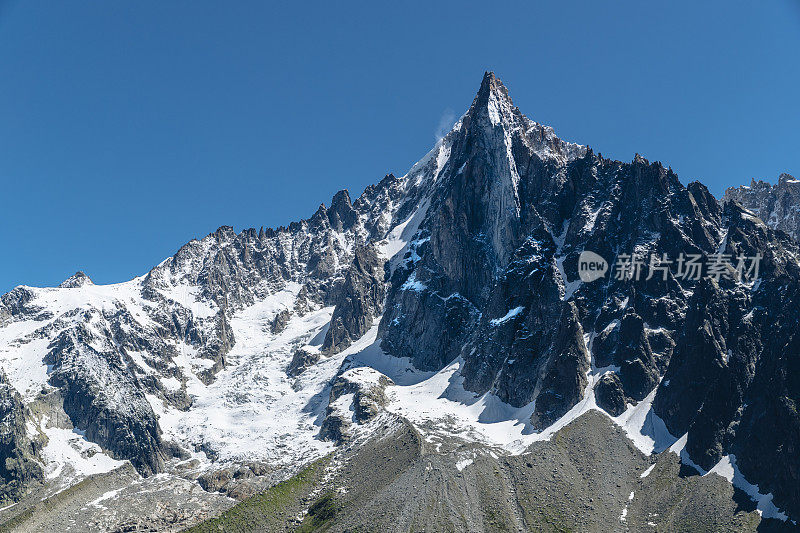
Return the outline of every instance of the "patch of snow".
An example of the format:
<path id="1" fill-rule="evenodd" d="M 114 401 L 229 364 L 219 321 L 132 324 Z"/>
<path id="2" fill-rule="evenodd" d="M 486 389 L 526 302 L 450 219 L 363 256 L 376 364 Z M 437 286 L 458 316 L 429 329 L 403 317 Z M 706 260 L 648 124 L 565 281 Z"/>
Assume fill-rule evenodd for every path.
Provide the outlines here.
<path id="1" fill-rule="evenodd" d="M 161 380 L 162 385 L 167 389 L 171 391 L 178 391 L 181 387 L 181 383 L 178 379 L 173 377 L 163 378 Z"/>
<path id="2" fill-rule="evenodd" d="M 625 522 L 628 511 L 628 508 L 629 502 L 633 500 L 634 496 L 634 492 L 632 491 L 629 496 L 628 501 L 623 509 L 619 518 L 620 522 Z"/>
<path id="3" fill-rule="evenodd" d="M 402 257 L 407 249 L 409 244 L 417 233 L 430 205 L 430 200 L 426 198 L 416 210 L 404 221 L 392 228 L 386 237 L 380 249 L 382 255 L 388 260 L 393 270 L 396 265 L 396 258 Z"/>
<path id="4" fill-rule="evenodd" d="M 722 237 L 719 245 L 717 250 L 717 254 L 722 254 L 727 246 L 727 245 L 729 229 L 727 228 L 723 230 L 723 232 Z"/>
<path id="5" fill-rule="evenodd" d="M 116 460 L 105 454 L 97 444 L 89 442 L 79 433 L 69 429 L 52 427 L 43 429 L 48 441 L 42 452 L 42 457 L 44 462 L 46 478 L 51 481 L 62 477 L 68 484 L 84 477 L 95 474 L 106 473 L 123 465 L 125 461 Z"/>
<path id="6" fill-rule="evenodd" d="M 405 386 L 419 383 L 434 376 L 436 372 L 419 370 L 414 367 L 409 358 L 401 358 L 388 355 L 380 348 L 380 339 L 375 338 L 378 330 L 374 328 L 358 342 L 362 344 L 361 349 L 352 352 L 347 358 L 342 368 L 346 369 L 362 367 L 368 367 L 390 378 L 396 385 Z M 369 342 L 366 346 L 362 345 L 365 342 Z"/>
<path id="7" fill-rule="evenodd" d="M 171 284 L 157 290 L 165 297 L 176 302 L 182 306 L 190 310 L 194 316 L 201 319 L 213 317 L 218 311 L 216 305 L 209 301 L 201 299 L 201 288 L 183 283 L 173 285 Z"/>
<path id="8" fill-rule="evenodd" d="M 404 386 L 389 387 L 386 394 L 390 399 L 388 410 L 408 418 L 423 434 L 434 433 L 463 438 L 501 447 L 521 453 L 527 446 L 532 436 L 528 421 L 533 411 L 533 403 L 518 409 L 506 404 L 490 393 L 478 395 L 465 390 L 459 370 L 464 363 L 460 358 L 441 370 L 419 382 Z"/>
<path id="9" fill-rule="evenodd" d="M 34 339 L 29 341 L 7 341 L 6 339 L 14 339 L 31 327 L 30 321 L 14 323 L 0 330 L 0 364 L 6 373 L 11 384 L 22 396 L 25 402 L 31 401 L 46 385 L 48 378 L 47 366 L 43 360 L 51 340 L 47 338 Z"/>
<path id="10" fill-rule="evenodd" d="M 329 408 L 334 413 L 338 415 L 343 419 L 349 418 L 351 421 L 355 422 L 354 406 L 353 406 L 355 395 L 352 393 L 345 393 L 329 404 Z"/>
<path id="11" fill-rule="evenodd" d="M 123 489 L 115 489 L 106 492 L 95 500 L 90 501 L 87 505 L 96 507 L 101 508 L 105 508 L 105 506 L 101 505 L 101 502 L 115 498 Z"/>
<path id="12" fill-rule="evenodd" d="M 564 293 L 561 300 L 568 301 L 574 293 L 583 283 L 578 276 L 574 281 L 569 282 L 564 269 L 563 264 L 566 257 L 561 253 L 565 242 L 570 223 L 569 219 L 563 222 L 561 234 L 557 236 L 551 232 L 551 236 L 557 248 L 555 255 L 556 265 L 562 280 Z"/>
<path id="13" fill-rule="evenodd" d="M 503 317 L 491 320 L 490 323 L 493 326 L 497 326 L 506 322 L 517 316 L 525 309 L 524 306 L 519 306 L 508 311 Z"/>
<path id="14" fill-rule="evenodd" d="M 321 360 L 296 378 L 290 378 L 285 371 L 293 356 L 293 347 L 307 344 L 329 323 L 333 308 L 329 307 L 300 316 L 292 316 L 284 331 L 276 335 L 269 334 L 271 322 L 277 312 L 290 306 L 299 288 L 297 284 L 235 314 L 229 321 L 237 342 L 226 357 L 227 367 L 217 374 L 215 381 L 208 386 L 194 378 L 187 383 L 187 391 L 193 398 L 192 409 L 184 412 L 164 405 L 155 397 L 147 398 L 160 416 L 160 423 L 165 437 L 182 443 L 190 449 L 202 445 L 214 451 L 220 461 L 265 460 L 277 465 L 297 464 L 316 459 L 332 450 L 333 445 L 316 438 L 328 400 L 329 383 L 336 374 L 348 351 Z"/>
<path id="15" fill-rule="evenodd" d="M 737 466 L 735 454 L 723 456 L 720 462 L 704 475 L 716 474 L 721 476 L 748 495 L 752 501 L 756 503 L 758 513 L 765 518 L 772 518 L 787 522 L 788 516 L 774 505 L 772 493 L 762 494 L 758 486 L 747 481 Z"/>
<path id="16" fill-rule="evenodd" d="M 416 279 L 416 271 L 412 272 L 410 276 L 400 288 L 400 290 L 405 291 L 409 290 L 417 292 L 421 292 L 427 289 L 427 286 L 423 283 L 417 280 Z"/>
<path id="17" fill-rule="evenodd" d="M 457 461 L 455 466 L 458 470 L 459 471 L 463 471 L 466 467 L 470 465 L 474 462 L 474 458 L 468 458 Z"/>
<path id="18" fill-rule="evenodd" d="M 747 481 L 737 467 L 735 455 L 726 455 L 708 472 L 692 461 L 686 449 L 688 434 L 687 432 L 668 449 L 679 456 L 682 463 L 693 468 L 702 475 L 717 474 L 729 481 L 737 488 L 744 492 L 756 503 L 759 514 L 767 518 L 774 518 L 784 521 L 788 520 L 788 516 L 774 505 L 772 493 L 762 495 L 758 486 Z"/>
<path id="19" fill-rule="evenodd" d="M 536 402 L 517 408 L 503 402 L 490 391 L 480 396 L 465 389 L 460 371 L 464 363 L 460 357 L 436 373 L 421 373 L 413 369 L 408 361 L 397 361 L 393 367 L 387 367 L 385 358 L 392 359 L 381 351 L 376 340 L 362 352 L 354 352 L 350 359 L 367 364 L 380 363 L 397 385 L 387 388 L 389 400 L 387 410 L 408 418 L 425 436 L 434 435 L 461 438 L 503 449 L 508 453 L 521 454 L 534 442 L 548 440 L 558 431 L 592 409 L 608 415 L 597 406 L 593 388 L 604 373 L 619 370 L 614 368 L 596 368 L 591 365 L 583 398 L 555 423 L 539 432 L 529 423 Z M 639 449 L 648 454 L 662 451 L 677 440 L 667 432 L 665 424 L 652 410 L 652 401 L 655 395 L 655 390 L 636 406 L 631 406 L 618 417 L 608 417 L 621 427 Z"/>
<path id="20" fill-rule="evenodd" d="M 153 371 L 152 367 L 144 360 L 142 352 L 134 350 L 126 350 L 127 355 L 130 356 L 133 361 L 143 372 L 148 373 Z"/>
<path id="21" fill-rule="evenodd" d="M 612 418 L 625 432 L 628 437 L 637 448 L 645 454 L 660 453 L 676 442 L 676 438 L 670 434 L 664 422 L 652 409 L 652 403 L 656 394 L 657 386 L 641 401 L 635 405 L 629 405 L 625 412 L 618 416 Z"/>

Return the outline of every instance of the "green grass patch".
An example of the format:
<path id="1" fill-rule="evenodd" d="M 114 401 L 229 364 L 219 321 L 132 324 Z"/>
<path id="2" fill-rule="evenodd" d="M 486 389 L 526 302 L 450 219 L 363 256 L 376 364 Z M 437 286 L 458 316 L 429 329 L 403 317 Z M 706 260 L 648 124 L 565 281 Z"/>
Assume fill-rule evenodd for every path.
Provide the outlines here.
<path id="1" fill-rule="evenodd" d="M 312 492 L 329 462 L 330 455 L 312 463 L 294 476 L 277 484 L 261 494 L 253 496 L 239 503 L 219 516 L 186 530 L 191 533 L 218 532 L 235 533 L 257 531 L 286 531 L 286 523 L 301 510 L 301 500 Z M 324 517 L 328 511 L 323 507 L 320 511 Z"/>
<path id="2" fill-rule="evenodd" d="M 309 509 L 308 513 L 303 522 L 298 529 L 298 533 L 308 533 L 321 530 L 328 526 L 336 516 L 340 509 L 337 503 L 333 492 L 329 491 L 321 496 Z"/>

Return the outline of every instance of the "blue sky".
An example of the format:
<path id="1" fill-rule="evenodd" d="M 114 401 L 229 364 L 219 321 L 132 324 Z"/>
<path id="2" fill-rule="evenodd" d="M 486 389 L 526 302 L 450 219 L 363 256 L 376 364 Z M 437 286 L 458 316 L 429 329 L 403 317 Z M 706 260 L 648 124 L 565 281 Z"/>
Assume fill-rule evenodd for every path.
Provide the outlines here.
<path id="1" fill-rule="evenodd" d="M 757 176 L 774 182 L 780 172 L 800 173 L 800 60 L 800 4 L 799 0 L 679 2 L 444 2 L 364 3 L 152 1 L 0 1 L 0 248 L 0 293 L 20 284 L 53 285 L 82 268 L 98 283 L 123 281 L 145 272 L 189 240 L 227 224 L 240 228 L 281 225 L 308 216 L 342 187 L 354 196 L 388 172 L 403 173 L 432 146 L 439 124 L 467 110 L 485 70 L 495 70 L 524 114 L 555 129 L 562 138 L 589 145 L 609 157 L 630 161 L 636 152 L 674 167 L 685 183 L 699 178 L 716 193 Z"/>

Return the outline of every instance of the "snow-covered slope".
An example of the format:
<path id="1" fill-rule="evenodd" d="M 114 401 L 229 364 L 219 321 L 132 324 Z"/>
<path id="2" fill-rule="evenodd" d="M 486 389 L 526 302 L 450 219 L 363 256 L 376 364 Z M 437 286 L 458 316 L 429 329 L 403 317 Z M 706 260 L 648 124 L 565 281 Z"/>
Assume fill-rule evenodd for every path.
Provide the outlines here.
<path id="1" fill-rule="evenodd" d="M 342 337 L 332 341 L 330 323 L 338 304 L 353 301 L 365 280 L 352 272 L 370 254 L 359 251 L 371 247 L 381 268 L 374 274 L 382 285 L 383 266 L 405 249 L 424 215 L 425 198 L 436 181 L 450 147 L 444 139 L 403 177 L 387 176 L 352 202 L 346 190 L 336 194 L 329 208 L 322 205 L 311 218 L 278 229 L 234 231 L 226 226 L 202 239 L 192 241 L 143 276 L 118 285 L 96 285 L 81 271 L 55 288 L 18 287 L 2 297 L 0 308 L 0 363 L 12 388 L 21 394 L 28 437 L 42 446 L 37 459 L 44 467 L 38 481 L 64 488 L 87 476 L 112 470 L 128 459 L 142 475 L 175 470 L 175 465 L 192 464 L 191 475 L 213 472 L 232 464 L 265 464 L 272 470 L 291 472 L 332 450 L 334 444 L 319 437 L 331 386 L 349 351 L 347 345 L 362 336 L 380 314 L 381 297 L 360 331 L 358 321 L 336 322 Z M 289 370 L 299 351 L 320 360 L 295 376 Z M 22 471 L 8 474 L 26 483 L 33 482 Z M 349 315 L 364 312 L 362 304 Z M 24 492 L 8 492 L 13 499 Z"/>

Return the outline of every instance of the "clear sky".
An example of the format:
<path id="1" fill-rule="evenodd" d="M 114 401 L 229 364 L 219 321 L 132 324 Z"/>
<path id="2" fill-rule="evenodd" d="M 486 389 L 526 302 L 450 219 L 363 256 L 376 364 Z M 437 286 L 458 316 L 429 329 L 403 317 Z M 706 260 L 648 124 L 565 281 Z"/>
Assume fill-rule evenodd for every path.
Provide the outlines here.
<path id="1" fill-rule="evenodd" d="M 282 225 L 307 216 L 342 187 L 354 196 L 388 172 L 403 173 L 431 148 L 438 128 L 467 110 L 485 70 L 495 70 L 525 115 L 554 127 L 561 138 L 589 145 L 605 156 L 630 161 L 636 152 L 674 167 L 685 183 L 699 178 L 718 196 L 726 186 L 747 183 L 754 177 L 775 181 L 780 172 L 800 173 L 800 0 L 674 2 L 466 2 L 340 2 L 192 1 L 105 0 L 70 2 L 0 1 L 0 293 L 20 284 L 54 285 L 81 268 L 99 283 L 123 281 L 145 272 L 187 242 L 226 224 L 241 228 Z"/>

